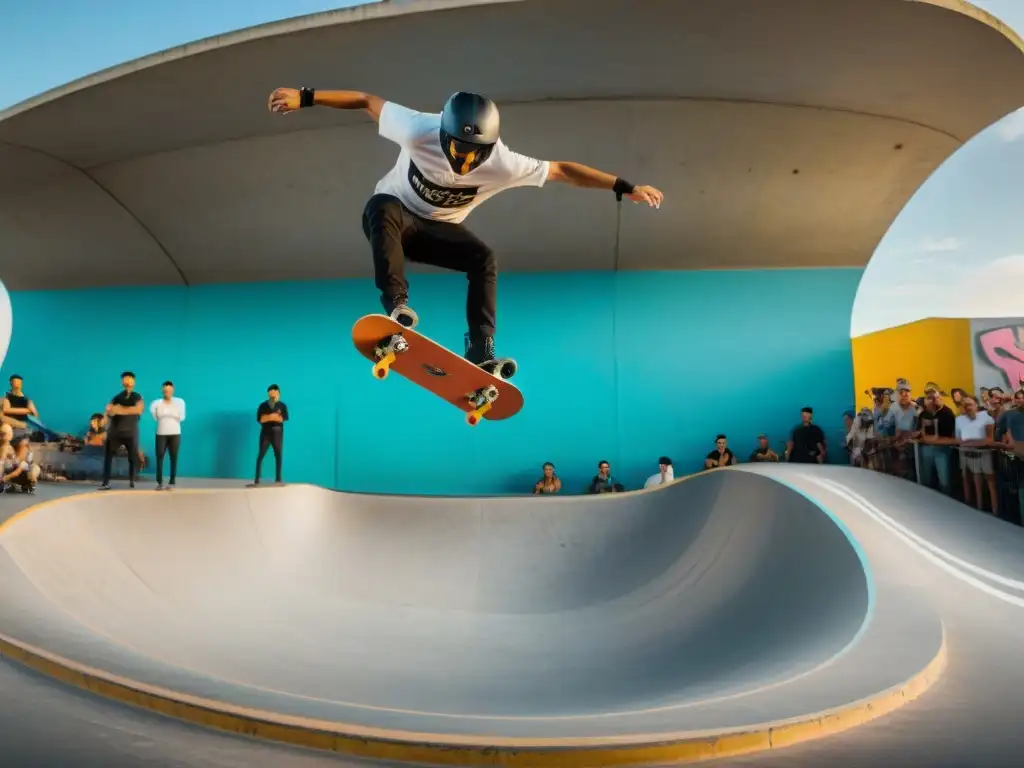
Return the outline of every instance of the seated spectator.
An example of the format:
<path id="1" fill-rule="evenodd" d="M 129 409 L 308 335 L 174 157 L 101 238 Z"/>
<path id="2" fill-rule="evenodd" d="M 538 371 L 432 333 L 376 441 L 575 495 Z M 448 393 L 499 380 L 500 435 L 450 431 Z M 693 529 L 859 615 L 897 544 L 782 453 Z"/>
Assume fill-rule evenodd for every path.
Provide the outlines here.
<path id="1" fill-rule="evenodd" d="M 846 444 L 849 450 L 851 466 L 863 468 L 872 468 L 873 443 L 876 438 L 874 419 L 874 415 L 871 409 L 863 408 L 858 415 L 851 430 L 846 436 Z"/>
<path id="2" fill-rule="evenodd" d="M 0 490 L 7 492 L 13 490 L 18 490 L 25 493 L 34 493 L 41 469 L 35 462 L 27 437 L 20 437 L 14 441 L 14 454 L 3 461 L 2 477 L 0 479 Z"/>
<path id="3" fill-rule="evenodd" d="M 824 432 L 820 427 L 813 423 L 813 407 L 805 406 L 801 411 L 801 424 L 794 428 L 787 445 L 786 459 L 792 463 L 824 463 L 827 455 L 827 445 Z"/>
<path id="4" fill-rule="evenodd" d="M 659 472 L 649 477 L 644 484 L 644 488 L 648 488 L 660 485 L 668 484 L 674 481 L 674 470 L 671 459 L 666 456 L 659 457 Z"/>
<path id="5" fill-rule="evenodd" d="M 716 438 L 716 448 L 706 456 L 704 464 L 705 469 L 710 469 L 732 465 L 738 463 L 734 454 L 728 447 L 727 435 L 719 434 Z"/>
<path id="6" fill-rule="evenodd" d="M 14 456 L 14 448 L 13 443 L 14 437 L 13 428 L 8 424 L 5 423 L 0 426 L 0 462 Z"/>
<path id="7" fill-rule="evenodd" d="M 13 428 L 15 437 L 27 436 L 30 433 L 28 419 L 30 415 L 38 419 L 39 415 L 32 400 L 26 396 L 22 389 L 23 379 L 19 374 L 14 374 L 9 377 L 10 389 L 5 395 L 1 405 L 0 420 Z"/>
<path id="8" fill-rule="evenodd" d="M 624 492 L 625 488 L 622 484 L 617 482 L 610 473 L 610 464 L 605 460 L 601 460 L 598 465 L 598 473 L 594 477 L 588 487 L 588 493 L 593 494 L 616 492 Z"/>
<path id="9" fill-rule="evenodd" d="M 973 448 L 983 449 L 995 446 L 994 433 L 995 423 L 989 413 L 980 409 L 978 403 L 973 396 L 967 395 L 963 398 L 964 414 L 955 418 L 955 435 L 961 447 L 961 458 L 964 501 L 970 504 L 972 486 L 975 494 L 975 506 L 980 510 L 984 509 L 983 499 L 982 476 L 988 487 L 991 509 L 993 514 L 998 514 L 998 494 L 994 468 L 994 458 L 991 450 L 969 450 Z"/>
<path id="10" fill-rule="evenodd" d="M 561 481 L 555 473 L 555 466 L 550 462 L 546 462 L 542 468 L 542 476 L 535 485 L 533 492 L 535 494 L 548 494 L 560 492 L 562 486 Z"/>
<path id="11" fill-rule="evenodd" d="M 758 435 L 758 447 L 752 453 L 750 457 L 750 462 L 780 462 L 779 455 L 770 448 L 769 438 L 764 434 Z"/>
<path id="12" fill-rule="evenodd" d="M 90 418 L 89 424 L 85 438 L 85 444 L 89 446 L 97 446 L 102 447 L 105 443 L 107 434 L 106 427 L 106 419 L 104 415 L 100 413 L 94 413 Z"/>

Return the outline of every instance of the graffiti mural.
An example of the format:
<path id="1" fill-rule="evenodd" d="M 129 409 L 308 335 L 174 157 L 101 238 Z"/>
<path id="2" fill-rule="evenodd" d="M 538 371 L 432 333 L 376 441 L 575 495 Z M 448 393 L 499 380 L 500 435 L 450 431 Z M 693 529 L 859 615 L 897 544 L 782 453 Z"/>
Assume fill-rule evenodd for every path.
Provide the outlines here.
<path id="1" fill-rule="evenodd" d="M 972 350 L 976 391 L 982 388 L 1000 387 L 1008 393 L 1024 386 L 1024 318 L 994 319 L 972 320 L 971 327 L 973 342 Z"/>

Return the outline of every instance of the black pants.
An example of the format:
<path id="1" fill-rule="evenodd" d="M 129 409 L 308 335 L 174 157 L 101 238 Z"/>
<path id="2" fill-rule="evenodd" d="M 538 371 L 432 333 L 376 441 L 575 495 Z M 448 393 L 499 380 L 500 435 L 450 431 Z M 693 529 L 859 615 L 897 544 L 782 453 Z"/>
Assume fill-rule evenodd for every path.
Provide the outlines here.
<path id="1" fill-rule="evenodd" d="M 268 448 L 272 448 L 275 456 L 275 478 L 277 482 L 282 482 L 282 462 L 283 440 L 283 429 L 279 428 L 271 428 L 269 429 L 261 429 L 259 443 L 259 450 L 256 463 L 255 480 L 259 482 L 261 471 L 261 465 Z"/>
<path id="2" fill-rule="evenodd" d="M 465 273 L 468 280 L 466 308 L 467 323 L 472 338 L 495 334 L 497 266 L 494 252 L 461 224 L 429 220 L 413 214 L 395 196 L 378 194 L 371 197 L 364 209 L 362 221 L 363 231 L 371 246 L 375 271 L 375 285 L 380 290 L 385 308 L 389 313 L 393 306 L 408 300 L 408 283 L 405 277 L 405 259 Z"/>
<path id="3" fill-rule="evenodd" d="M 102 481 L 105 486 L 110 482 L 112 463 L 118 449 L 123 446 L 126 450 L 129 467 L 129 479 L 132 484 L 135 480 L 138 457 L 138 435 L 117 435 L 108 433 L 105 446 L 103 477 Z"/>
<path id="4" fill-rule="evenodd" d="M 181 434 L 163 435 L 156 435 L 156 479 L 158 485 L 162 484 L 163 474 L 163 460 L 165 453 L 169 452 L 170 456 L 170 469 L 169 484 L 175 485 L 178 454 L 180 443 Z"/>

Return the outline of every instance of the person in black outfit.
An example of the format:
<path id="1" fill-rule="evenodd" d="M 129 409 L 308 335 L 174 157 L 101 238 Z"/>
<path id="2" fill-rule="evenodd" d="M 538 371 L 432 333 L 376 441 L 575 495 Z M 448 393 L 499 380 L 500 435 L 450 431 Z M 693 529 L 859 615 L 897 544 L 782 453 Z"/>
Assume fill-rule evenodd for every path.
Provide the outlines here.
<path id="1" fill-rule="evenodd" d="M 802 424 L 794 428 L 787 446 L 787 461 L 794 463 L 824 463 L 826 458 L 826 439 L 823 430 L 818 426 L 812 423 L 813 415 L 813 409 L 809 405 L 801 410 Z"/>
<path id="2" fill-rule="evenodd" d="M 3 420 L 12 427 L 15 439 L 29 434 L 28 416 L 38 417 L 38 413 L 33 402 L 25 394 L 22 389 L 23 379 L 19 374 L 14 374 L 9 377 L 10 389 L 4 396 L 2 407 Z"/>
<path id="3" fill-rule="evenodd" d="M 259 449 L 253 486 L 260 484 L 261 465 L 268 448 L 272 448 L 275 456 L 275 482 L 281 484 L 282 480 L 283 425 L 289 418 L 288 408 L 280 399 L 280 389 L 275 383 L 268 387 L 268 399 L 260 404 L 257 410 L 257 420 L 261 426 L 259 442 Z"/>
<path id="4" fill-rule="evenodd" d="M 109 490 L 113 460 L 119 448 L 123 446 L 126 450 L 129 467 L 129 485 L 134 489 L 138 457 L 139 439 L 139 423 L 144 404 L 142 396 L 134 390 L 135 376 L 131 371 L 126 371 L 121 374 L 123 390 L 112 398 L 105 411 L 110 419 L 105 449 L 103 475 L 102 483 L 99 490 Z"/>

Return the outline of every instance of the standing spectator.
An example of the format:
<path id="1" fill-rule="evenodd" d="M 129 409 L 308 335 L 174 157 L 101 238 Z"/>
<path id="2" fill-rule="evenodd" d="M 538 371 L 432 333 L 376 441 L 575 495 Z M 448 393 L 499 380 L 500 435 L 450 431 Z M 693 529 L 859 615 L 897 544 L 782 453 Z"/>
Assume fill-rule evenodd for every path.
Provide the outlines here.
<path id="1" fill-rule="evenodd" d="M 758 437 L 758 447 L 752 453 L 749 460 L 752 462 L 779 462 L 780 459 L 777 453 L 770 448 L 770 444 L 768 436 L 761 433 Z"/>
<path id="2" fill-rule="evenodd" d="M 875 400 L 875 407 L 871 414 L 872 424 L 868 424 L 861 417 L 861 437 L 866 441 L 870 440 L 870 445 L 864 444 L 860 446 L 860 463 L 856 465 L 867 467 L 891 475 L 895 463 L 891 454 L 896 432 L 893 406 L 894 392 L 889 388 L 883 388 Z M 905 380 L 901 379 L 897 381 L 897 387 L 907 384 Z M 870 437 L 865 436 L 863 432 L 870 432 Z"/>
<path id="3" fill-rule="evenodd" d="M 1014 394 L 1012 406 L 1004 411 L 997 420 L 996 433 L 997 439 L 1008 444 L 1024 442 L 1024 389 L 1019 389 Z"/>
<path id="4" fill-rule="evenodd" d="M 38 412 L 32 400 L 25 395 L 22 388 L 23 380 L 19 374 L 13 374 L 9 377 L 10 389 L 5 395 L 2 404 L 2 421 L 12 427 L 14 438 L 28 435 L 30 431 L 28 427 L 28 416 L 39 418 Z"/>
<path id="5" fill-rule="evenodd" d="M 912 389 L 906 379 L 899 379 L 897 387 L 897 401 L 893 403 L 889 411 L 892 416 L 892 438 L 886 441 L 887 445 L 880 449 L 886 451 L 889 456 L 887 470 L 902 478 L 909 478 L 915 465 L 913 461 L 913 445 L 911 441 L 917 437 L 918 421 L 918 408 L 912 397 Z"/>
<path id="6" fill-rule="evenodd" d="M 551 462 L 545 462 L 542 468 L 542 476 L 539 481 L 535 484 L 533 494 L 551 494 L 560 492 L 562 486 L 561 481 L 555 473 L 555 465 Z"/>
<path id="7" fill-rule="evenodd" d="M 283 423 L 289 420 L 289 412 L 287 406 L 280 399 L 280 390 L 277 384 L 271 384 L 267 389 L 268 399 L 260 404 L 257 410 L 257 421 L 261 425 L 259 441 L 259 450 L 256 462 L 255 478 L 251 486 L 260 485 L 261 466 L 268 448 L 273 448 L 275 460 L 275 483 L 282 484 L 283 440 Z"/>
<path id="8" fill-rule="evenodd" d="M 972 476 L 976 507 L 980 510 L 984 509 L 983 498 L 982 476 L 988 488 L 991 510 L 994 515 L 998 514 L 998 496 L 992 449 L 995 444 L 994 435 L 995 423 L 989 413 L 979 409 L 978 403 L 972 395 L 965 395 L 962 399 L 964 413 L 955 419 L 955 435 L 961 446 L 960 451 L 964 498 L 965 503 L 970 504 L 972 484 L 971 480 Z"/>
<path id="9" fill-rule="evenodd" d="M 610 472 L 610 463 L 604 459 L 598 462 L 598 472 L 592 480 L 588 488 L 588 493 L 595 494 L 614 492 L 622 492 L 625 490 L 624 486 L 616 481 Z"/>
<path id="10" fill-rule="evenodd" d="M 864 468 L 874 468 L 871 460 L 873 456 L 872 445 L 876 437 L 873 411 L 864 407 L 854 422 L 853 426 L 846 437 L 846 443 L 848 447 L 852 466 Z"/>
<path id="11" fill-rule="evenodd" d="M 156 434 L 156 470 L 157 490 L 172 489 L 176 483 L 177 462 L 181 438 L 181 423 L 186 419 L 186 405 L 182 398 L 174 396 L 174 384 L 170 381 L 165 381 L 162 386 L 162 398 L 152 401 L 150 408 L 151 415 L 157 423 Z M 163 464 L 164 454 L 170 452 L 170 473 L 168 486 L 163 486 Z"/>
<path id="12" fill-rule="evenodd" d="M 825 435 L 822 429 L 813 422 L 813 407 L 807 406 L 801 410 L 802 423 L 793 429 L 790 440 L 787 445 L 786 455 L 787 461 L 794 463 L 823 464 L 828 453 Z"/>
<path id="13" fill-rule="evenodd" d="M 933 478 L 937 479 L 939 490 L 946 495 L 951 495 L 952 449 L 956 442 L 956 417 L 952 410 L 943 403 L 944 393 L 935 387 L 927 391 L 925 398 L 925 407 L 920 416 L 921 431 L 920 438 L 920 463 L 919 472 L 922 484 L 930 486 Z"/>
<path id="14" fill-rule="evenodd" d="M 671 459 L 666 456 L 659 457 L 659 472 L 649 477 L 645 483 L 644 487 L 647 488 L 672 483 L 674 480 L 674 470 Z"/>
<path id="15" fill-rule="evenodd" d="M 139 421 L 144 408 L 144 401 L 140 394 L 134 390 L 135 376 L 132 371 L 124 371 L 121 376 L 123 389 L 111 399 L 105 410 L 109 420 L 109 427 L 105 447 L 102 485 L 98 489 L 104 491 L 109 490 L 113 460 L 119 448 L 125 447 L 129 469 L 129 487 L 134 488 L 139 454 Z"/>

